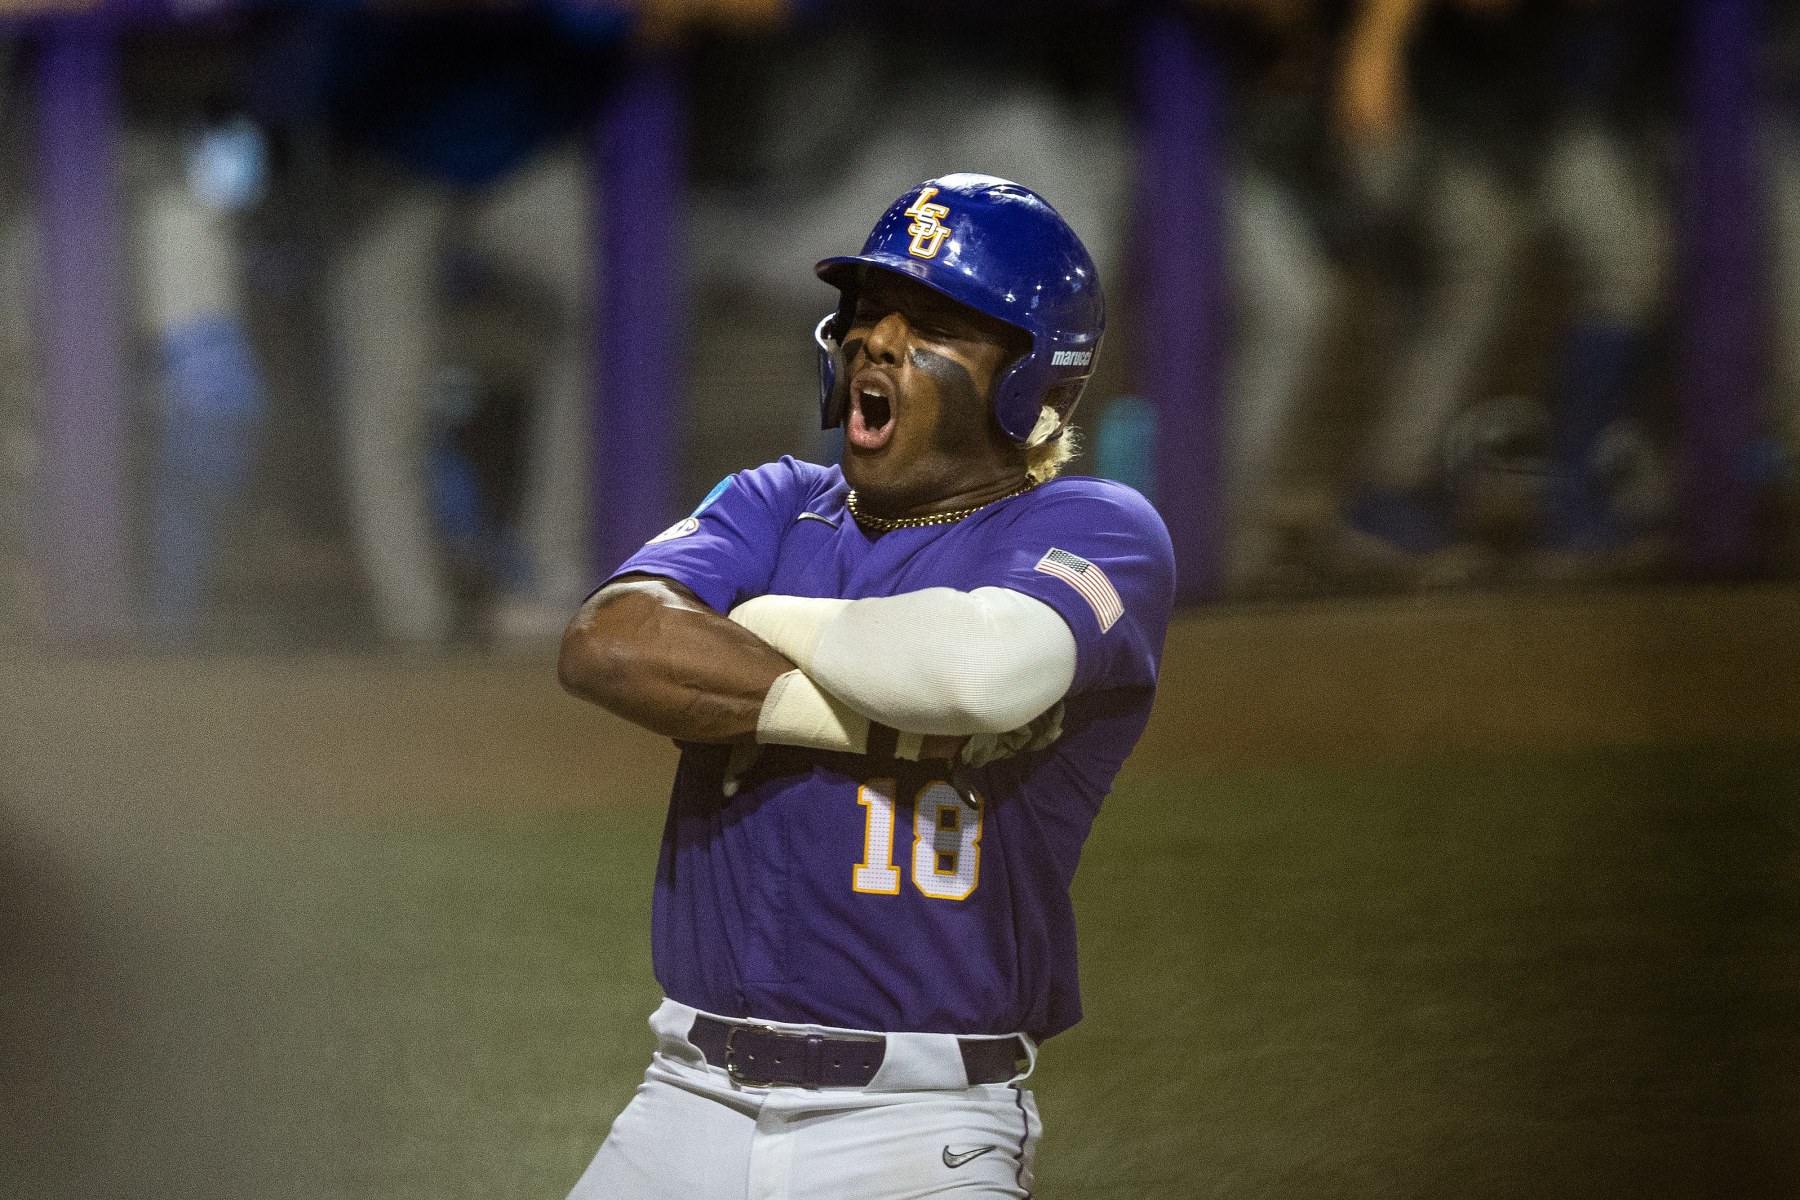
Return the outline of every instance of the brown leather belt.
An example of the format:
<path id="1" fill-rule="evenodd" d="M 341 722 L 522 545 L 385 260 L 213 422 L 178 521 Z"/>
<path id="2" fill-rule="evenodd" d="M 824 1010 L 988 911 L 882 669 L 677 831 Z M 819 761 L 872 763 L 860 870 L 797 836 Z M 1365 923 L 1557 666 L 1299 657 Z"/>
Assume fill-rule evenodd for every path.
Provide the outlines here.
<path id="1" fill-rule="evenodd" d="M 879 1035 L 858 1036 L 793 1033 L 750 1022 L 721 1020 L 702 1014 L 695 1017 L 687 1039 L 701 1050 L 709 1064 L 727 1069 L 734 1081 L 745 1086 L 864 1087 L 874 1078 L 886 1055 L 886 1039 Z M 1004 1083 L 1018 1074 L 1018 1063 L 1029 1057 L 1020 1037 L 957 1039 L 969 1085 Z"/>

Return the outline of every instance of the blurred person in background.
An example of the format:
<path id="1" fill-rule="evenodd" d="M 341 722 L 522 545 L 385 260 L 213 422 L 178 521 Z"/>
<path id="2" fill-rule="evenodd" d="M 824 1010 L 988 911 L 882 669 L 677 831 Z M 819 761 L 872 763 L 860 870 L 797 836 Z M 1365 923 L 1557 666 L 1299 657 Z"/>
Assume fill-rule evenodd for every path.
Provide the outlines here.
<path id="1" fill-rule="evenodd" d="M 1557 46 L 1561 111 L 1537 181 L 1538 205 L 1572 276 L 1570 302 L 1554 353 L 1547 486 L 1532 574 L 1547 579 L 1636 572 L 1659 561 L 1668 549 L 1660 528 L 1670 504 L 1659 453 L 1650 441 L 1643 391 L 1653 338 L 1664 317 L 1672 264 L 1668 198 L 1662 167 L 1673 119 L 1677 6 L 1667 0 L 1570 0 Z"/>
<path id="2" fill-rule="evenodd" d="M 1230 535 L 1225 594 L 1238 599 L 1304 588 L 1304 571 L 1281 529 L 1276 483 L 1309 390 L 1316 383 L 1320 343 L 1333 313 L 1337 284 L 1322 207 L 1329 200 L 1321 133 L 1330 73 L 1330 48 L 1337 7 L 1312 0 L 1197 0 L 1236 75 L 1230 179 L 1226 198 L 1227 256 L 1235 322 L 1227 380 L 1229 435 L 1226 486 Z"/>
<path id="3" fill-rule="evenodd" d="M 1474 411 L 1476 444 L 1523 440 L 1542 474 L 1533 569 L 1546 576 L 1610 571 L 1641 562 L 1654 546 L 1642 521 L 1612 504 L 1602 450 L 1631 408 L 1649 333 L 1663 294 L 1668 253 L 1664 210 L 1645 162 L 1621 133 L 1624 105 L 1640 123 L 1647 100 L 1640 87 L 1661 66 L 1652 56 L 1665 5 L 1615 5 L 1598 0 L 1364 0 L 1348 35 L 1334 118 L 1353 194 L 1405 279 L 1387 316 L 1396 348 L 1388 386 L 1345 505 L 1342 545 L 1349 563 L 1417 583 L 1465 582 L 1492 567 L 1458 522 L 1455 469 L 1442 461 L 1446 427 L 1461 406 L 1469 405 L 1506 318 L 1521 255 L 1537 225 L 1555 236 L 1571 273 L 1571 299 L 1552 374 L 1548 427 L 1532 430 L 1529 410 L 1513 402 Z"/>
<path id="4" fill-rule="evenodd" d="M 225 535 L 249 488 L 269 409 L 265 362 L 246 320 L 246 229 L 270 182 L 266 122 L 291 123 L 305 140 L 323 117 L 352 145 L 361 192 L 352 199 L 351 241 L 329 291 L 343 337 L 346 466 L 359 538 L 384 630 L 400 640 L 438 640 L 453 623 L 446 579 L 473 560 L 518 587 L 503 611 L 529 632 L 540 611 L 554 633 L 567 605 L 556 581 L 586 580 L 585 535 L 565 511 L 585 498 L 585 433 L 566 434 L 588 398 L 573 361 L 588 333 L 571 297 L 584 287 L 587 186 L 576 143 L 608 71 L 590 69 L 626 27 L 648 42 L 674 42 L 697 27 L 758 28 L 784 15 L 785 0 L 603 0 L 546 10 L 561 46 L 538 59 L 578 68 L 537 72 L 512 35 L 464 38 L 464 54 L 434 62 L 430 12 L 361 17 L 305 7 L 130 38 L 121 179 L 128 206 L 130 312 L 141 334 L 151 418 L 145 465 L 145 628 L 174 645 L 200 637 Z M 9 170 L 0 209 L 6 370 L 0 436 L 5 502 L 0 521 L 0 625 L 31 627 L 38 610 L 26 548 L 35 453 L 35 225 L 24 195 L 30 147 L 15 94 L 24 92 L 10 37 L 0 49 Z M 530 470 L 470 453 L 494 412 L 511 404 L 536 427 Z M 396 242 L 443 249 L 440 272 Z M 534 521 L 519 518 L 519 491 L 536 497 Z M 534 14 L 488 18 L 491 27 L 525 24 Z M 254 25 L 232 54 L 212 50 Z M 283 37 L 281 26 L 305 26 L 311 36 Z M 509 135 L 522 165 L 504 162 Z M 465 33 L 483 19 L 464 11 Z"/>
<path id="5" fill-rule="evenodd" d="M 583 21 L 547 11 L 376 11 L 345 16 L 327 34 L 326 86 L 331 127 L 347 148 L 347 212 L 328 294 L 336 331 L 343 446 L 355 530 L 382 636 L 401 643 L 443 643 L 485 617 L 459 613 L 451 575 L 487 565 L 500 596 L 493 620 L 502 636 L 553 635 L 587 578 L 591 304 L 593 291 L 591 190 L 582 136 L 610 71 L 607 55 L 625 31 L 624 13 L 592 7 Z M 514 427 L 528 429 L 523 506 L 494 495 L 495 474 L 458 452 L 459 440 L 445 428 L 477 415 L 484 398 L 509 408 Z M 506 370 L 446 337 L 446 302 L 457 293 L 532 297 L 507 306 L 539 342 L 496 355 L 511 364 L 536 359 L 535 370 Z"/>
<path id="6" fill-rule="evenodd" d="M 527 639 L 556 637 L 588 578 L 595 215 L 587 150 L 592 118 L 628 39 L 669 45 L 704 27 L 757 27 L 781 16 L 782 0 L 569 0 L 500 11 L 453 3 L 364 12 L 342 18 L 328 38 L 326 81 L 331 126 L 349 149 L 350 210 L 329 295 L 335 318 L 345 458 L 355 527 L 382 635 L 395 642 L 431 644 L 462 635 Z M 486 315 L 488 339 L 462 336 Z"/>
<path id="7" fill-rule="evenodd" d="M 133 322 L 143 345 L 153 432 L 148 472 L 148 558 L 144 605 L 145 632 L 155 640 L 178 647 L 195 641 L 202 629 L 224 536 L 248 492 L 267 406 L 267 386 L 247 316 L 244 269 L 245 221 L 267 192 L 268 158 L 262 128 L 242 111 L 242 59 L 227 39 L 193 35 L 153 39 L 126 62 L 126 119 L 121 159 L 121 183 L 128 210 Z"/>

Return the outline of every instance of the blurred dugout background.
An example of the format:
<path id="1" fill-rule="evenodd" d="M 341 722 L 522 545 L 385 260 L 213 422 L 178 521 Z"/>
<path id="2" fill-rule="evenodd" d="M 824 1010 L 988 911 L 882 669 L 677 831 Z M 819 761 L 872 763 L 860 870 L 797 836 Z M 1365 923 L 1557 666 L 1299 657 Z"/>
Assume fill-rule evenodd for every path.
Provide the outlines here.
<path id="1" fill-rule="evenodd" d="M 544 638 L 607 566 L 731 470 L 783 452 L 829 457 L 835 447 L 810 424 L 811 322 L 830 302 L 809 263 L 857 243 L 886 197 L 933 173 L 979 166 L 1047 193 L 1092 244 L 1114 303 L 1108 350 L 1079 417 L 1088 449 L 1077 469 L 1120 476 L 1155 495 L 1175 531 L 1190 602 L 1524 584 L 1793 575 L 1800 359 L 1800 145 L 1794 132 L 1797 53 L 1788 5 L 1481 0 L 937 6 L 761 2 L 621 5 L 140 6 L 79 18 L 19 12 L 7 42 L 4 110 L 5 628 L 12 640 L 281 648 Z"/>
<path id="2" fill-rule="evenodd" d="M 1125 479 L 1156 499 L 1175 536 L 1188 612 L 1172 631 L 1157 715 L 1097 829 L 1078 882 L 1089 1018 L 1044 1058 L 1045 1196 L 1676 1196 L 1800 1194 L 1800 686 L 1800 20 L 1777 0 L 991 0 L 606 0 L 482 5 L 10 0 L 0 21 L 0 1196 L 557 1196 L 574 1180 L 644 1065 L 649 882 L 672 748 L 557 694 L 548 655 L 566 617 L 612 565 L 738 467 L 837 452 L 817 426 L 811 327 L 833 301 L 810 264 L 857 244 L 892 197 L 929 175 L 974 168 L 1040 189 L 1088 240 L 1112 301 L 1107 347 L 1080 412 L 1081 470 Z"/>

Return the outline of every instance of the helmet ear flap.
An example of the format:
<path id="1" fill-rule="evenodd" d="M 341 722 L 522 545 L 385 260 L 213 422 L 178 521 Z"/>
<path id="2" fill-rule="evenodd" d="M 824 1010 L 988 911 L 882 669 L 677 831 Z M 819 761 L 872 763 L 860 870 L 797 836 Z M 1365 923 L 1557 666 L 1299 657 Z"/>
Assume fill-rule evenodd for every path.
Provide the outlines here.
<path id="1" fill-rule="evenodd" d="M 1059 419 L 1057 433 L 1050 440 L 1059 436 L 1069 423 L 1085 389 L 1088 376 L 1058 381 L 1055 374 L 1042 366 L 1042 355 L 1032 354 L 1018 360 L 1002 377 L 996 389 L 994 409 L 996 419 L 1004 432 L 1020 445 L 1031 444 L 1039 432 L 1040 417 L 1046 407 L 1055 411 Z"/>
<path id="2" fill-rule="evenodd" d="M 814 339 L 817 350 L 820 380 L 820 412 L 822 429 L 837 428 L 843 421 L 847 404 L 849 381 L 841 343 L 844 309 L 840 308 L 822 318 L 815 328 Z"/>
<path id="3" fill-rule="evenodd" d="M 1038 372 L 1033 369 L 1034 354 L 1027 353 L 1007 368 L 995 387 L 993 409 L 995 419 L 1005 433 L 1015 442 L 1023 444 L 1029 437 L 1036 422 L 1038 405 L 1033 402 L 1032 395 L 1037 390 L 1033 385 Z"/>

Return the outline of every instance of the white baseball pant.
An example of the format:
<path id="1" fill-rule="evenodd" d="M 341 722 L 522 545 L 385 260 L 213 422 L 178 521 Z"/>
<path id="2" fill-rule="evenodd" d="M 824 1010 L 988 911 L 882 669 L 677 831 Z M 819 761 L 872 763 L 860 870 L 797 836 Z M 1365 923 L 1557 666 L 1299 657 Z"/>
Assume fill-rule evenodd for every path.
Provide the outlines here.
<path id="1" fill-rule="evenodd" d="M 755 1087 L 735 1083 L 724 1068 L 709 1064 L 687 1036 L 698 1010 L 666 999 L 649 1020 L 659 1042 L 644 1081 L 569 1196 L 571 1200 L 914 1200 L 945 1196 L 978 1200 L 1029 1200 L 1034 1156 L 1042 1127 L 1031 1093 L 1019 1085 L 1031 1070 L 1006 1083 L 968 1086 L 955 1037 L 941 1034 L 888 1034 L 886 1052 L 876 1076 L 862 1088 Z M 784 1032 L 856 1035 L 863 1031 L 765 1023 Z"/>

